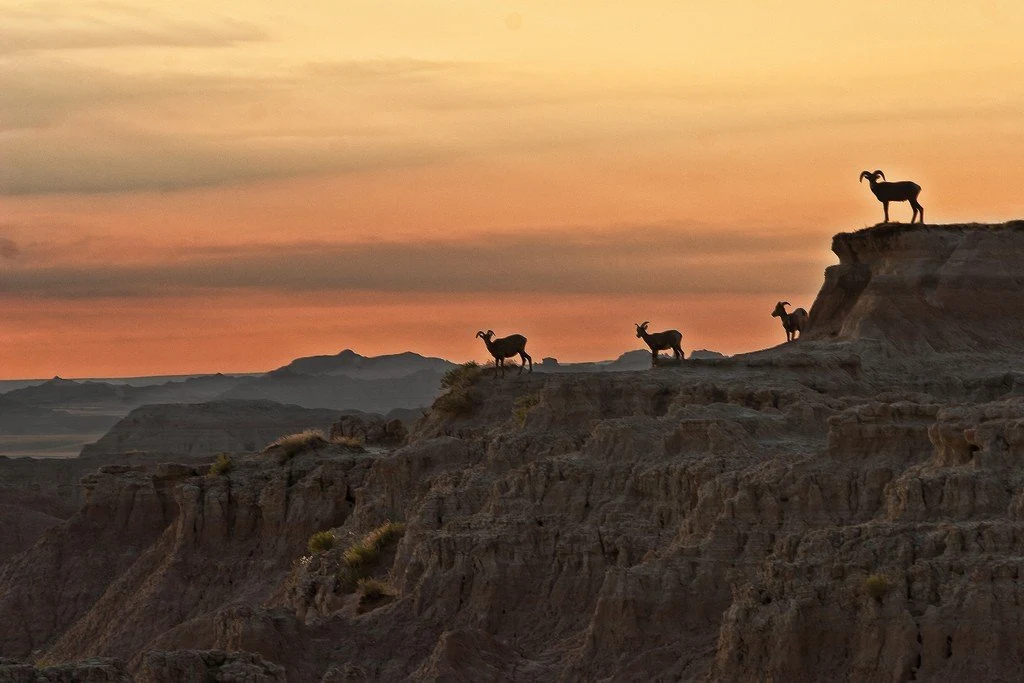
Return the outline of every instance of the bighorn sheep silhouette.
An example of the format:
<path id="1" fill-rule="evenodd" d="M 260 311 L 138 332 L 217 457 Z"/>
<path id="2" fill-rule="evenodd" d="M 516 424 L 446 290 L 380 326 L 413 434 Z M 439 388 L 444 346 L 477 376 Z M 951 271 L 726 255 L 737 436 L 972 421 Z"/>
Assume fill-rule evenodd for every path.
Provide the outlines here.
<path id="1" fill-rule="evenodd" d="M 515 334 L 503 338 L 493 339 L 494 333 L 491 329 L 486 332 L 478 331 L 476 336 L 482 338 L 488 351 L 495 358 L 495 376 L 497 377 L 500 368 L 502 379 L 504 375 L 504 360 L 513 356 L 518 355 L 522 361 L 518 374 L 522 375 L 523 367 L 529 362 L 529 372 L 532 373 L 532 357 L 524 351 L 527 340 L 523 335 Z"/>
<path id="2" fill-rule="evenodd" d="M 885 181 L 885 175 L 880 169 L 873 172 L 863 171 L 860 176 L 860 183 L 865 178 L 869 179 L 870 189 L 879 201 L 883 203 L 884 213 L 884 222 L 889 223 L 888 204 L 893 201 L 899 202 L 907 201 L 911 204 L 913 211 L 912 224 L 919 214 L 922 225 L 924 213 L 923 206 L 916 200 L 922 188 L 912 181 L 884 182 L 878 182 L 877 178 L 881 177 Z"/>
<path id="3" fill-rule="evenodd" d="M 657 364 L 658 351 L 671 349 L 676 359 L 682 360 L 684 356 L 681 347 L 682 334 L 677 330 L 670 330 L 654 333 L 647 333 L 647 327 L 650 321 L 646 321 L 636 325 L 636 337 L 644 340 L 650 348 L 652 353 L 652 366 Z"/>
<path id="4" fill-rule="evenodd" d="M 807 323 L 808 318 L 808 314 L 806 310 L 802 308 L 795 309 L 790 313 L 785 312 L 785 306 L 792 305 L 788 302 L 778 302 L 771 316 L 780 318 L 787 336 L 787 342 L 795 340 L 798 332 L 802 334 L 802 332 Z"/>

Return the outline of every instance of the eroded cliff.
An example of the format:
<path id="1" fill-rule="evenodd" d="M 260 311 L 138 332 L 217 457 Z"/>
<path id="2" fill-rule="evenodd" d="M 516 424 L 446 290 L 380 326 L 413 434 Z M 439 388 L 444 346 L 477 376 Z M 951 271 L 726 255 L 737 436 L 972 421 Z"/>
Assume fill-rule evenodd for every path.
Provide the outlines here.
<path id="1" fill-rule="evenodd" d="M 88 479 L 89 497 L 83 510 L 0 569 L 0 655 L 56 662 L 115 657 L 136 680 L 161 680 L 187 667 L 242 666 L 254 680 L 327 681 L 354 680 L 913 680 L 1014 679 L 1024 663 L 1017 613 L 1024 534 L 1024 373 L 1007 364 L 1021 344 L 1008 324 L 975 336 L 917 334 L 928 341 L 928 354 L 906 352 L 920 341 L 902 332 L 874 336 L 890 318 L 886 295 L 864 296 L 906 270 L 897 257 L 911 240 L 921 259 L 961 238 L 924 227 L 890 239 L 883 234 L 844 241 L 851 250 L 814 305 L 821 317 L 806 340 L 756 354 L 633 373 L 525 375 L 500 381 L 471 372 L 415 426 L 404 445 L 380 454 L 323 445 L 288 459 L 272 452 L 237 456 L 234 467 L 214 477 L 193 466 L 167 466 L 155 473 L 124 467 L 106 468 Z M 928 331 L 959 307 L 941 275 L 920 326 Z M 845 265 L 876 267 L 858 294 L 837 285 Z M 998 297 L 977 296 L 1011 311 L 1021 296 L 1004 288 Z M 912 321 L 918 310 L 911 291 L 899 306 Z M 306 547 L 312 533 L 327 530 L 332 541 Z M 1005 264 L 1001 284 L 1022 276 L 1019 267 Z M 965 330 L 984 322 L 960 317 Z M 1001 241 L 1016 228 L 998 228 Z"/>
<path id="2" fill-rule="evenodd" d="M 827 269 L 823 286 L 811 310 L 807 339 L 844 340 L 879 340 L 906 353 L 965 351 L 1024 353 L 1020 322 L 1024 312 L 1024 268 L 1024 220 L 996 225 L 977 224 L 922 226 L 886 225 L 834 236 L 832 249 L 841 262 Z"/>

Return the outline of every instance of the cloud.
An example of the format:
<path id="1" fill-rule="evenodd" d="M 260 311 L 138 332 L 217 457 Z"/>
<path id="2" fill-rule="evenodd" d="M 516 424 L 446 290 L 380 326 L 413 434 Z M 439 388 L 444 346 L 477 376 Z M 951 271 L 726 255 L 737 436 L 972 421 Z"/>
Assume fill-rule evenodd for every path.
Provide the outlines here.
<path id="1" fill-rule="evenodd" d="M 151 190 L 165 191 L 319 173 L 361 172 L 385 167 L 392 168 L 434 162 L 446 152 L 427 143 L 416 145 L 367 140 L 360 135 L 325 138 L 279 140 L 273 138 L 229 139 L 198 139 L 186 142 L 159 135 L 120 135 L 104 132 L 84 141 L 60 134 L 47 135 L 46 155 L 41 161 L 39 140 L 11 139 L 0 142 L 0 155 L 6 162 L 0 169 L 0 194 L 15 195 L 54 193 L 100 193 Z"/>
<path id="2" fill-rule="evenodd" d="M 14 241 L 0 236 L 0 258 L 10 259 L 14 259 L 18 257 L 20 253 L 20 248 Z"/>
<path id="3" fill-rule="evenodd" d="M 474 241 L 430 241 L 417 244 L 390 243 L 254 245 L 165 252 L 163 262 L 125 265 L 115 261 L 84 264 L 61 263 L 7 271 L 0 284 L 9 293 L 40 298 L 72 298 L 197 296 L 219 290 L 257 290 L 280 293 L 365 291 L 458 294 L 487 293 L 516 300 L 532 293 L 634 294 L 655 297 L 687 293 L 749 293 L 767 291 L 796 291 L 821 274 L 820 254 L 802 251 L 808 240 L 800 235 L 782 237 L 752 231 L 728 236 L 690 230 L 671 225 L 641 225 L 599 230 L 564 229 L 491 236 Z"/>
<path id="4" fill-rule="evenodd" d="M 202 21 L 179 19 L 127 4 L 115 3 L 66 3 L 48 2 L 0 9 L 0 55 L 28 52 L 134 47 L 222 47 L 244 42 L 267 40 L 267 34 L 253 25 L 228 18 L 208 18 Z"/>
<path id="5" fill-rule="evenodd" d="M 964 116 L 1009 116 L 1012 106 L 985 104 L 954 110 L 907 110 L 895 116 L 881 102 L 876 110 L 821 104 L 820 98 L 790 100 L 774 91 L 743 92 L 742 112 L 758 111 L 757 117 L 736 113 L 737 89 L 671 86 L 670 82 L 643 81 L 614 85 L 591 76 L 587 81 L 516 71 L 497 64 L 394 58 L 304 64 L 258 75 L 224 72 L 119 72 L 32 53 L 0 67 L 0 195 L 169 191 L 311 175 L 341 174 L 442 163 L 461 158 L 544 154 L 585 144 L 617 147 L 673 144 L 700 153 L 711 137 L 806 133 L 846 124 L 910 121 L 935 118 L 953 122 Z"/>

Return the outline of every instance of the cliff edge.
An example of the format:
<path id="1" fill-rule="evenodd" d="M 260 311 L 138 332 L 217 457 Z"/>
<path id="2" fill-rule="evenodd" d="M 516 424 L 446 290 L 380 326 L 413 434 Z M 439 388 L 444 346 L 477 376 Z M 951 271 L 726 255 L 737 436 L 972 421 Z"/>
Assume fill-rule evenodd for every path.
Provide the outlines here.
<path id="1" fill-rule="evenodd" d="M 1024 332 L 1020 321 L 1024 313 L 1024 220 L 995 225 L 884 225 L 834 236 L 831 248 L 841 262 L 826 269 L 824 283 L 810 311 L 810 327 L 806 332 L 806 340 L 880 341 L 902 352 L 920 353 L 962 351 L 1024 353 Z"/>
<path id="2" fill-rule="evenodd" d="M 1016 265 L 992 260 L 1024 245 L 1018 226 L 886 228 L 836 237 L 841 263 L 829 271 L 807 340 L 740 357 L 696 361 L 638 372 L 531 374 L 500 379 L 464 368 L 400 446 L 372 454 L 352 445 L 313 442 L 305 450 L 239 454 L 223 469 L 167 464 L 153 471 L 115 464 L 87 477 L 85 507 L 0 567 L 0 656 L 62 664 L 107 658 L 112 674 L 141 681 L 173 680 L 182 671 L 245 671 L 246 680 L 330 681 L 821 680 L 1015 680 L 1024 666 L 1021 624 L 1024 518 L 1024 379 L 1012 319 L 977 329 L 985 315 L 962 319 L 964 295 L 1012 318 Z M 928 353 L 957 364 L 956 377 L 913 361 Z M 985 257 L 991 277 L 974 278 L 974 259 Z M 27 664 L 0 663 L 0 677 L 26 670 Z"/>

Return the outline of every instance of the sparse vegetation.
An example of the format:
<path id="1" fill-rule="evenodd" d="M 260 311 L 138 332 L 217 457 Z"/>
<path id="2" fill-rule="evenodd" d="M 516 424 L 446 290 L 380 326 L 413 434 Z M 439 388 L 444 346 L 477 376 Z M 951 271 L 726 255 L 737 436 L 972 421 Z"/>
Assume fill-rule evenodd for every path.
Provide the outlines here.
<path id="1" fill-rule="evenodd" d="M 436 399 L 434 405 L 434 409 L 446 415 L 453 416 L 460 416 L 467 415 L 473 412 L 479 402 L 478 398 L 471 387 L 456 387 L 443 394 Z"/>
<path id="2" fill-rule="evenodd" d="M 465 386 L 474 383 L 482 371 L 481 365 L 474 361 L 469 361 L 447 371 L 443 376 L 441 380 L 441 387 L 445 389 L 450 389 L 459 386 Z"/>
<path id="3" fill-rule="evenodd" d="M 474 361 L 470 361 L 447 371 L 441 380 L 441 386 L 448 390 L 437 398 L 433 405 L 433 409 L 445 415 L 454 416 L 460 416 L 472 413 L 480 401 L 473 387 L 482 372 L 481 366 Z"/>
<path id="4" fill-rule="evenodd" d="M 523 428 L 528 415 L 540 402 L 540 393 L 532 393 L 523 395 L 517 398 L 513 406 L 513 416 L 519 426 Z"/>
<path id="5" fill-rule="evenodd" d="M 337 540 L 333 531 L 325 530 L 313 534 L 308 541 L 308 547 L 311 553 L 325 552 L 332 549 L 335 545 Z"/>
<path id="6" fill-rule="evenodd" d="M 357 585 L 360 596 L 357 611 L 363 613 L 378 606 L 394 597 L 395 593 L 394 589 L 387 583 L 376 579 L 365 578 L 359 580 Z"/>
<path id="7" fill-rule="evenodd" d="M 226 453 L 219 453 L 209 469 L 207 476 L 211 478 L 226 474 L 233 468 L 233 464 L 231 456 Z"/>
<path id="8" fill-rule="evenodd" d="M 363 449 L 365 443 L 363 438 L 355 436 L 347 436 L 337 435 L 331 438 L 330 443 L 334 445 L 338 445 L 354 449 Z"/>
<path id="9" fill-rule="evenodd" d="M 880 602 L 890 589 L 889 582 L 886 576 L 881 574 L 873 574 L 864 579 L 864 590 L 869 596 Z"/>
<path id="10" fill-rule="evenodd" d="M 266 447 L 263 452 L 268 453 L 272 452 L 276 453 L 279 464 L 283 464 L 300 454 L 324 446 L 328 443 L 321 430 L 307 430 L 300 433 L 285 436 L 278 439 Z"/>
<path id="11" fill-rule="evenodd" d="M 479 397 L 473 389 L 473 385 L 480 376 L 483 370 L 475 360 L 471 360 L 445 373 L 441 380 L 441 388 L 448 389 L 434 400 L 434 410 L 444 415 L 457 416 L 468 415 L 475 410 L 479 401 Z"/>
<path id="12" fill-rule="evenodd" d="M 351 592 L 357 588 L 361 580 L 368 578 L 371 571 L 386 547 L 401 538 L 405 530 L 405 525 L 401 523 L 388 521 L 367 534 L 361 539 L 345 550 L 342 557 L 343 561 L 339 576 L 342 588 L 346 592 Z"/>

